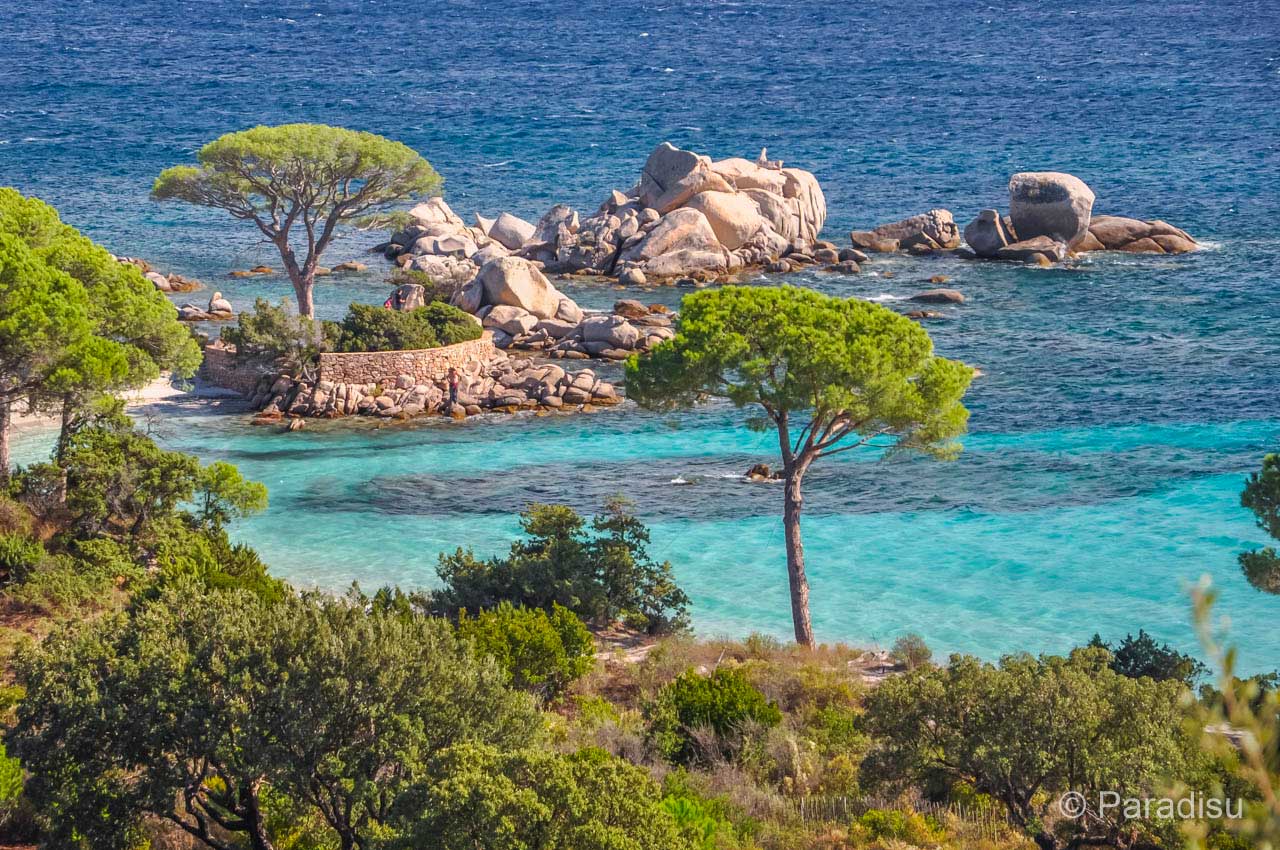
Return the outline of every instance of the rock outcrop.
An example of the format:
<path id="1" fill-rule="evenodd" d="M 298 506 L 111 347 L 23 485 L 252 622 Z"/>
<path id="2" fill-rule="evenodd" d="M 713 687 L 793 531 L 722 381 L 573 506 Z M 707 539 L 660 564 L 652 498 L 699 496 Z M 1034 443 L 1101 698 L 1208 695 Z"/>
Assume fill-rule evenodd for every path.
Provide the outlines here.
<path id="1" fill-rule="evenodd" d="M 862 250 L 883 253 L 903 250 L 924 253 L 957 248 L 960 244 L 960 233 L 951 212 L 945 209 L 937 208 L 897 222 L 881 225 L 870 231 L 854 231 L 849 235 L 854 246 Z"/>
<path id="2" fill-rule="evenodd" d="M 416 383 L 410 375 L 401 375 L 393 385 L 343 383 L 321 380 L 302 380 L 286 374 L 264 376 L 249 395 L 251 407 L 260 411 L 254 421 L 258 424 L 282 423 L 288 417 L 316 417 L 333 418 L 349 415 L 367 415 L 390 419 L 406 419 L 427 415 L 444 415 L 456 418 L 488 412 L 591 410 L 591 406 L 620 404 L 622 398 L 611 383 L 598 377 L 592 369 L 570 371 L 552 363 L 537 364 L 526 358 L 511 357 L 499 351 L 476 369 L 461 371 L 457 403 L 451 403 L 445 382 Z"/>
<path id="3" fill-rule="evenodd" d="M 164 293 L 179 292 L 186 292 L 202 289 L 203 285 L 200 281 L 188 278 L 176 273 L 165 274 L 158 271 L 146 259 L 118 256 L 112 256 L 118 262 L 138 268 L 146 279 L 151 282 L 156 289 Z"/>
<path id="4" fill-rule="evenodd" d="M 1044 236 L 1064 243 L 1068 250 L 1074 250 L 1088 233 L 1092 208 L 1095 198 L 1093 191 L 1081 180 L 1073 175 L 1057 172 L 1023 172 L 1012 175 L 1009 183 L 1010 205 L 1010 219 L 1019 239 L 1026 240 Z"/>
<path id="5" fill-rule="evenodd" d="M 997 209 L 986 209 L 979 212 L 978 216 L 964 228 L 964 240 L 978 257 L 994 258 L 1000 250 L 1013 243 L 1018 241 L 1010 219 L 1006 216 L 1001 216 Z"/>
<path id="6" fill-rule="evenodd" d="M 593 215 L 584 216 L 564 204 L 555 205 L 535 225 L 506 212 L 492 220 L 476 214 L 476 225 L 468 226 L 438 197 L 411 209 L 412 224 L 375 249 L 400 263 L 462 286 L 493 260 L 507 254 L 533 262 L 549 273 L 600 275 L 652 282 L 684 276 L 713 277 L 745 267 L 763 267 L 789 250 L 810 250 L 826 220 L 826 201 L 814 175 L 761 157 L 755 163 L 738 157 L 719 161 L 663 142 L 649 155 L 636 185 L 627 191 L 612 190 Z"/>
<path id="7" fill-rule="evenodd" d="M 1146 221 L 1118 216 L 1101 215 L 1092 217 L 1087 233 L 1077 247 L 1078 251 L 1114 250 L 1135 253 L 1179 254 L 1197 250 L 1200 246 L 1190 234 L 1161 220 Z"/>

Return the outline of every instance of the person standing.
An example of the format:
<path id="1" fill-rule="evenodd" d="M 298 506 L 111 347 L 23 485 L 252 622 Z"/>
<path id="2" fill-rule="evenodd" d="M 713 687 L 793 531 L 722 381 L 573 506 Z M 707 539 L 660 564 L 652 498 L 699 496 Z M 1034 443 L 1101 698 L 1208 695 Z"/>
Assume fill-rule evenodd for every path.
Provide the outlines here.
<path id="1" fill-rule="evenodd" d="M 447 374 L 447 381 L 449 396 L 450 405 L 458 403 L 458 393 L 460 381 L 460 375 L 455 367 L 450 367 Z"/>

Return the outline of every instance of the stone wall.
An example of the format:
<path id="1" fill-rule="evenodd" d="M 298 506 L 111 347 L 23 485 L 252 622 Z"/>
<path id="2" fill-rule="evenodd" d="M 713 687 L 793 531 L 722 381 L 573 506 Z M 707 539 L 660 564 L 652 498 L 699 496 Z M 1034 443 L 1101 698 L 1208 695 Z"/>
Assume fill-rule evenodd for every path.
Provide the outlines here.
<path id="1" fill-rule="evenodd" d="M 268 372 L 261 367 L 237 363 L 235 346 L 217 341 L 205 347 L 203 360 L 199 373 L 200 380 L 209 385 L 233 390 L 245 396 L 253 393 L 261 377 Z"/>
<path id="2" fill-rule="evenodd" d="M 444 380 L 450 367 L 457 368 L 462 374 L 475 374 L 499 355 L 490 332 L 486 331 L 480 339 L 431 349 L 378 352 L 340 353 L 324 353 L 320 355 L 319 380 L 342 384 L 368 385 L 373 384 L 394 385 L 400 375 L 410 375 L 414 384 L 429 384 Z"/>

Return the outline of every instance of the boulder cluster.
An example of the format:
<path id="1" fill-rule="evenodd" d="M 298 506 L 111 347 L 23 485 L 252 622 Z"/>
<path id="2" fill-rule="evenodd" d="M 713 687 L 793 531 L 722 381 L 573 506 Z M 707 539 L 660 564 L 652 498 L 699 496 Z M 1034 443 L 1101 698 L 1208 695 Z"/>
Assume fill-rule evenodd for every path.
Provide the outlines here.
<path id="1" fill-rule="evenodd" d="M 179 320 L 189 322 L 228 321 L 234 318 L 233 308 L 229 301 L 219 292 L 215 291 L 204 309 L 193 303 L 186 303 L 178 308 Z"/>
<path id="2" fill-rule="evenodd" d="M 1199 246 L 1189 234 L 1162 221 L 1144 221 L 1116 216 L 1092 216 L 1095 193 L 1082 181 L 1073 175 L 1057 172 L 1024 172 L 1013 175 L 1009 183 L 1009 213 L 1005 215 L 994 209 L 984 209 L 960 231 L 949 210 L 936 209 L 867 231 L 852 231 L 852 245 L 865 251 L 882 252 L 905 251 L 922 254 L 951 250 L 963 256 L 1051 265 L 1073 254 L 1099 250 L 1178 254 L 1196 250 Z"/>
<path id="3" fill-rule="evenodd" d="M 112 256 L 119 262 L 137 267 L 150 282 L 160 291 L 165 293 L 194 291 L 203 288 L 203 284 L 199 281 L 174 273 L 165 274 L 160 272 L 144 259 L 139 258 L 118 256 Z"/>
<path id="4" fill-rule="evenodd" d="M 625 299 L 615 303 L 611 314 L 587 316 L 575 323 L 552 319 L 539 320 L 519 308 L 504 305 L 491 308 L 482 318 L 482 324 L 493 331 L 494 341 L 500 347 L 542 352 L 553 358 L 584 359 L 592 357 L 623 361 L 634 351 L 646 351 L 663 341 L 674 336 L 674 315 L 662 304 L 645 305 L 638 301 Z"/>
<path id="5" fill-rule="evenodd" d="M 663 142 L 650 155 L 636 184 L 627 191 L 613 190 L 589 217 L 561 203 L 554 206 L 535 224 L 505 212 L 491 219 L 477 213 L 473 225 L 467 225 L 439 198 L 433 198 L 409 211 L 414 222 L 377 248 L 402 265 L 429 273 L 434 279 L 461 286 L 473 279 L 486 263 L 508 255 L 530 261 L 549 273 L 612 276 L 631 286 L 689 276 L 711 278 L 749 267 L 762 267 L 792 251 L 809 251 L 826 219 L 826 201 L 814 174 L 766 159 L 764 150 L 755 162 L 735 157 L 717 161 Z"/>
<path id="6" fill-rule="evenodd" d="M 254 421 L 259 424 L 278 422 L 287 417 L 312 417 L 335 418 L 347 415 L 368 415 L 391 419 L 404 419 L 433 414 L 457 418 L 489 412 L 592 410 L 593 406 L 619 404 L 622 400 L 614 386 L 588 369 L 569 371 L 554 363 L 536 364 L 531 359 L 512 357 L 500 352 L 477 372 L 461 374 L 457 403 L 450 402 L 444 383 L 416 383 L 410 375 L 400 375 L 393 386 L 346 383 L 300 378 L 285 374 L 264 376 L 250 396 L 250 405 L 259 412 Z"/>
<path id="7" fill-rule="evenodd" d="M 674 335 L 673 316 L 664 305 L 647 306 L 632 300 L 617 301 L 611 314 L 587 315 L 574 301 L 557 290 L 534 261 L 514 256 L 501 256 L 486 262 L 472 280 L 454 292 L 452 303 L 477 318 L 492 333 L 494 344 L 501 349 L 511 348 L 542 352 L 551 357 L 577 359 L 596 357 L 618 360 L 627 358 L 633 351 L 644 351 Z M 403 284 L 394 291 L 388 302 L 397 309 L 411 309 L 425 303 L 425 288 L 418 284 Z"/>

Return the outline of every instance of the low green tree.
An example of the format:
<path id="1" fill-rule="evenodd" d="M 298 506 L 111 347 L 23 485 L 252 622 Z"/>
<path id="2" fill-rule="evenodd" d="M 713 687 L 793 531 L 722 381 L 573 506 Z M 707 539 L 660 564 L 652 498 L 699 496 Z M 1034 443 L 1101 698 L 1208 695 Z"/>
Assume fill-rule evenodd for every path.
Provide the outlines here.
<path id="1" fill-rule="evenodd" d="M 385 351 L 425 349 L 477 339 L 482 335 L 482 328 L 473 318 L 458 308 L 441 302 L 433 302 L 406 312 L 360 304 L 351 304 L 343 321 L 331 331 L 334 341 L 335 350 L 347 352 Z"/>
<path id="2" fill-rule="evenodd" d="M 1179 651 L 1167 644 L 1159 643 L 1141 628 L 1137 637 L 1129 634 L 1114 648 L 1096 633 L 1087 646 L 1104 648 L 1111 653 L 1110 669 L 1120 674 L 1132 678 L 1149 677 L 1158 681 L 1172 680 L 1181 682 L 1189 688 L 1194 688 L 1198 680 L 1208 672 L 1207 667 L 1195 658 Z"/>
<path id="3" fill-rule="evenodd" d="M 591 670 L 594 659 L 594 641 L 580 619 L 568 609 L 553 603 L 551 612 L 514 606 L 509 602 L 504 602 L 473 617 L 461 612 L 457 628 L 459 635 L 473 642 L 478 652 L 493 657 L 507 674 L 514 686 L 549 700 L 559 699 L 571 684 Z"/>
<path id="4" fill-rule="evenodd" d="M 120 848 L 136 846 L 137 828 L 145 815 L 166 820 L 208 848 L 227 850 L 242 843 L 255 850 L 272 849 L 263 802 L 267 789 L 320 816 L 343 850 L 367 847 L 396 828 L 390 818 L 400 796 L 424 775 L 426 760 L 437 750 L 471 740 L 508 748 L 538 743 L 542 720 L 528 697 L 506 689 L 501 671 L 488 659 L 477 659 L 444 621 L 369 610 L 362 599 L 290 594 L 272 602 L 242 591 L 212 591 L 189 580 L 175 580 L 141 596 L 129 611 L 67 626 L 21 657 L 17 676 L 27 692 L 8 740 L 31 774 L 27 792 L 46 818 L 47 840 L 54 846 Z"/>
<path id="5" fill-rule="evenodd" d="M 1280 454 L 1269 454 L 1264 458 L 1261 470 L 1250 475 L 1241 497 L 1241 504 L 1254 513 L 1259 527 L 1274 539 L 1280 540 Z M 1243 553 L 1238 557 L 1241 568 L 1248 582 L 1260 591 L 1280 595 L 1280 556 L 1274 547 L 1266 547 L 1258 550 Z"/>
<path id="6" fill-rule="evenodd" d="M 1151 841 L 1162 835 L 1162 824 L 1127 817 L 1120 807 L 1103 812 L 1097 802 L 1104 791 L 1128 797 L 1157 797 L 1169 777 L 1175 776 L 1197 787 L 1206 788 L 1209 765 L 1183 727 L 1183 703 L 1190 696 L 1182 682 L 1127 678 L 1109 669 L 1110 655 L 1100 648 L 1075 649 L 1069 657 L 1020 655 L 1004 657 L 997 666 L 966 656 L 953 656 L 946 667 L 925 667 L 887 679 L 868 694 L 864 721 L 874 744 L 861 772 L 872 785 L 945 784 L 964 781 L 1003 804 L 1014 822 L 1046 850 L 1086 845 L 1129 846 L 1143 834 Z M 1058 810 L 1057 799 L 1066 792 L 1081 793 L 1091 809 L 1089 816 L 1073 820 Z"/>
<path id="7" fill-rule="evenodd" d="M 960 451 L 956 438 L 964 432 L 968 414 L 961 401 L 974 373 L 969 366 L 934 355 L 930 336 L 915 322 L 880 305 L 856 299 L 840 299 L 802 288 L 727 286 L 688 295 L 682 303 L 676 336 L 644 355 L 634 355 L 627 363 L 627 396 L 642 405 L 660 409 L 690 404 L 707 395 L 728 398 L 734 405 L 764 412 L 748 420 L 749 426 L 776 429 L 783 463 L 783 521 L 795 640 L 806 647 L 814 644 L 800 523 L 803 504 L 802 485 L 809 468 L 819 459 L 864 446 L 878 446 L 896 452 L 912 450 L 947 459 Z"/>
<path id="8" fill-rule="evenodd" d="M 61 289 L 75 288 L 77 296 L 65 301 L 58 316 L 65 322 L 71 317 L 67 311 L 82 310 L 77 320 L 62 327 L 48 340 L 65 346 L 38 384 L 30 387 L 26 397 L 31 407 L 61 415 L 59 453 L 95 399 L 142 386 L 167 369 L 184 378 L 193 374 L 201 359 L 199 347 L 177 317 L 176 309 L 134 265 L 118 262 L 111 254 L 60 220 L 55 209 L 35 198 L 27 198 L 10 188 L 0 188 L 0 231 L 19 239 L 30 251 L 30 257 L 55 275 L 65 275 Z M 29 334 L 31 344 L 39 346 L 43 333 L 39 315 L 29 314 L 17 332 Z M 20 303 L 11 305 L 30 311 L 41 303 L 35 289 L 28 289 L 28 298 L 11 291 Z M 88 336 L 73 337 L 86 331 Z"/>
<path id="9" fill-rule="evenodd" d="M 718 749 L 733 753 L 739 748 L 746 724 L 773 727 L 782 721 L 781 710 L 751 684 L 741 671 L 720 667 L 707 676 L 688 670 L 663 687 L 646 711 L 649 737 L 658 750 L 670 761 L 683 764 L 719 756 L 720 752 L 704 752 L 698 739 L 699 731 L 712 732 Z"/>
<path id="10" fill-rule="evenodd" d="M 644 770 L 596 749 L 566 755 L 528 748 L 505 751 L 489 746 L 465 744 L 442 751 L 432 761 L 428 779 L 414 795 L 405 797 L 406 808 L 413 815 L 404 837 L 390 843 L 392 850 L 591 850 L 694 850 L 662 803 L 660 789 Z"/>
<path id="11" fill-rule="evenodd" d="M 314 318 L 314 279 L 320 258 L 336 236 L 339 225 L 402 200 L 438 191 L 443 181 L 427 161 L 409 147 L 374 134 L 318 124 L 289 124 L 277 126 L 262 126 L 222 136 L 199 149 L 196 166 L 174 166 L 158 175 L 151 196 L 160 201 L 174 200 L 224 210 L 236 219 L 252 222 L 279 253 L 296 294 L 299 315 Z"/>
<path id="12" fill-rule="evenodd" d="M 252 310 L 241 312 L 237 318 L 237 326 L 224 329 L 221 338 L 236 346 L 236 357 L 266 367 L 276 367 L 295 372 L 312 363 L 319 353 L 332 348 L 332 340 L 327 337 L 325 324 L 293 312 L 283 301 L 278 305 L 273 305 L 264 298 L 257 298 Z"/>
<path id="13" fill-rule="evenodd" d="M 686 628 L 688 599 L 674 582 L 670 562 L 655 563 L 647 553 L 648 531 L 630 512 L 627 501 L 613 498 L 590 523 L 567 505 L 532 504 L 521 516 L 521 526 L 528 537 L 514 542 L 507 557 L 478 560 L 470 550 L 458 549 L 453 555 L 442 555 L 437 571 L 444 586 L 430 595 L 427 606 L 436 613 L 455 617 L 460 610 L 482 611 L 504 602 L 551 611 L 557 603 L 590 623 L 603 625 L 621 619 L 654 634 Z"/>

